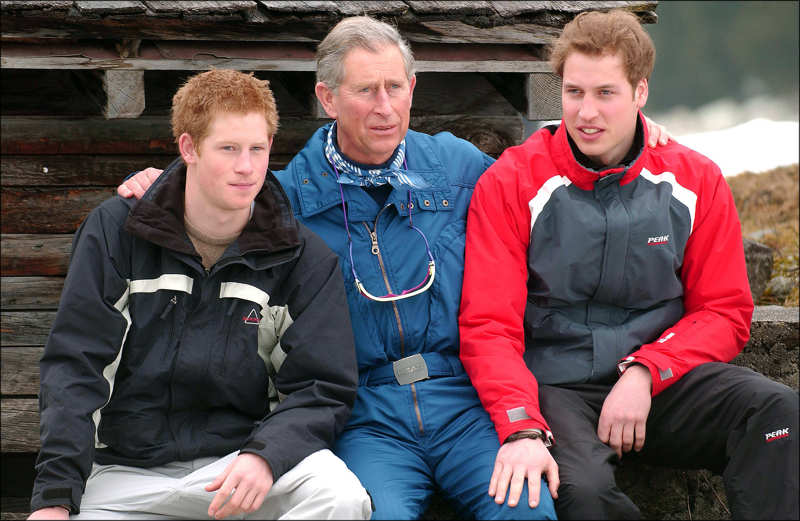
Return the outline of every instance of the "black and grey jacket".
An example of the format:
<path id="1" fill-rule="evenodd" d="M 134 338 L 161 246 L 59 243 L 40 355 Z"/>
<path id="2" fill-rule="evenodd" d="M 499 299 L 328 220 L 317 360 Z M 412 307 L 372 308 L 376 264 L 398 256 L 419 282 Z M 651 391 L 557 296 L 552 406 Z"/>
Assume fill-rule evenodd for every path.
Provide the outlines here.
<path id="1" fill-rule="evenodd" d="M 59 309 L 41 361 L 41 443 L 31 509 L 64 504 L 77 513 L 92 463 L 148 467 L 206 456 L 221 456 L 240 449 L 266 458 L 276 480 L 306 456 L 329 445 L 344 426 L 355 398 L 357 375 L 353 337 L 338 259 L 316 235 L 294 219 L 289 203 L 278 181 L 269 172 L 248 225 L 215 265 L 207 272 L 183 228 L 185 167 L 177 160 L 163 173 L 139 202 L 113 197 L 93 210 L 78 230 Z"/>

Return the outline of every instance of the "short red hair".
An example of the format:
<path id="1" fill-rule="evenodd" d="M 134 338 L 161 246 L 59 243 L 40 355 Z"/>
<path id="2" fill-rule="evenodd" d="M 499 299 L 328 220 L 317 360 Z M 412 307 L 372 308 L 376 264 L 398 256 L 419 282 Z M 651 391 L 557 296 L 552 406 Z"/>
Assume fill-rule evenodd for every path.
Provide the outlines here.
<path id="1" fill-rule="evenodd" d="M 213 69 L 193 76 L 183 84 L 173 97 L 171 119 L 173 135 L 176 142 L 183 133 L 187 133 L 197 145 L 207 136 L 214 116 L 220 112 L 245 115 L 253 112 L 263 114 L 270 138 L 277 132 L 279 119 L 275 100 L 268 81 L 256 78 L 252 73 L 246 74 L 235 70 Z"/>

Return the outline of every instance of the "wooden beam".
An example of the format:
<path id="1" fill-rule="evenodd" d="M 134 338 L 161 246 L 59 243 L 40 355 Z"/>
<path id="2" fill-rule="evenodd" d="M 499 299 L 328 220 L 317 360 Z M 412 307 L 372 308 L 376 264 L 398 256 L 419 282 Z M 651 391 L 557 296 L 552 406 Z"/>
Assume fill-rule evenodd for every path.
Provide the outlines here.
<path id="1" fill-rule="evenodd" d="M 116 193 L 112 187 L 74 189 L 41 187 L 31 188 L 25 187 L 3 188 L 0 197 L 3 209 L 3 217 L 0 230 L 3 234 L 41 233 L 50 234 L 64 234 L 74 232 L 89 213 L 93 209 Z"/>
<path id="2" fill-rule="evenodd" d="M 5 277 L 0 278 L 0 308 L 7 311 L 52 310 L 57 309 L 64 283 L 64 277 Z"/>
<path id="3" fill-rule="evenodd" d="M 105 70 L 103 86 L 107 96 L 107 102 L 104 112 L 105 119 L 135 118 L 139 117 L 145 109 L 145 95 L 144 70 L 116 70 Z"/>
<path id="4" fill-rule="evenodd" d="M 0 392 L 4 395 L 37 395 L 39 391 L 39 367 L 38 363 L 43 351 L 43 346 L 35 347 L 3 347 L 0 351 Z"/>
<path id="5" fill-rule="evenodd" d="M 407 0 L 406 2 L 414 12 L 420 15 L 428 15 L 432 14 L 443 15 L 480 15 L 495 14 L 490 1 L 476 0 L 471 0 L 467 1 L 461 0 L 449 0 L 445 1 L 425 0 Z"/>
<path id="6" fill-rule="evenodd" d="M 392 16 L 399 16 L 407 12 L 409 8 L 406 3 L 398 0 L 337 0 L 336 6 L 340 13 L 346 16 L 351 16 L 370 15 L 374 16 L 381 15 L 381 17 Z"/>
<path id="7" fill-rule="evenodd" d="M 4 0 L 2 3 L 2 9 L 4 13 L 12 14 L 15 11 L 36 11 L 40 10 L 55 11 L 65 11 L 69 9 L 73 6 L 73 0 L 49 0 L 45 1 L 41 0 Z"/>
<path id="8" fill-rule="evenodd" d="M 3 188 L 17 186 L 29 186 L 65 187 L 88 186 L 97 187 L 101 186 L 116 187 L 128 175 L 149 166 L 163 167 L 178 156 L 171 154 L 142 156 L 138 155 L 92 155 L 5 155 L 0 163 L 0 183 Z"/>
<path id="9" fill-rule="evenodd" d="M 0 239 L 0 271 L 3 276 L 64 276 L 67 272 L 72 244 L 73 234 L 50 235 L 32 234 L 1 234 Z"/>
<path id="10" fill-rule="evenodd" d="M 411 42 L 439 43 L 484 44 L 531 44 L 546 45 L 552 43 L 560 33 L 560 28 L 542 25 L 525 23 L 490 27 L 476 27 L 457 20 L 424 20 L 414 24 L 400 23 L 400 30 Z"/>
<path id="11" fill-rule="evenodd" d="M 123 57 L 118 49 L 98 41 L 60 42 L 56 45 L 29 45 L 16 42 L 2 41 L 0 45 L 0 62 L 5 69 L 50 69 L 142 71 L 147 70 L 205 70 L 215 67 L 251 71 L 301 71 L 314 72 L 316 67 L 314 46 L 306 43 L 181 41 L 142 42 L 137 54 Z M 544 52 L 540 46 L 499 45 L 487 44 L 480 35 L 482 30 L 473 28 L 457 38 L 438 36 L 436 31 L 426 33 L 425 41 L 412 45 L 419 72 L 549 72 L 549 66 L 543 58 Z M 522 26 L 516 26 L 512 33 L 529 43 L 530 38 Z M 450 22 L 431 22 L 432 27 Z"/>
<path id="12" fill-rule="evenodd" d="M 526 116 L 528 120 L 556 120 L 561 119 L 561 81 L 560 77 L 552 73 L 532 73 L 527 75 L 525 89 L 527 101 L 527 112 Z"/>
<path id="13" fill-rule="evenodd" d="M 0 449 L 3 453 L 12 452 L 37 452 L 40 446 L 39 427 L 39 408 L 37 399 L 26 399 L 4 398 L 0 402 L 0 422 L 3 426 L 0 442 Z"/>
<path id="14" fill-rule="evenodd" d="M 74 5 L 81 14 L 90 15 L 100 15 L 98 16 L 144 13 L 147 8 L 138 0 L 131 1 L 123 0 L 104 1 L 92 0 L 76 0 Z"/>
<path id="15" fill-rule="evenodd" d="M 135 119 L 107 120 L 100 118 L 60 119 L 46 119 L 19 117 L 4 117 L 0 123 L 0 151 L 5 155 L 37 155 L 106 154 L 115 156 L 136 154 L 177 157 L 177 148 L 173 141 L 169 117 L 165 116 L 143 116 Z M 324 123 L 314 119 L 282 117 L 279 131 L 276 136 L 271 153 L 277 156 L 296 154 L 319 126 Z M 150 159 L 142 158 L 142 167 L 155 165 L 147 165 Z M 129 172 L 119 172 L 122 177 Z"/>
<path id="16" fill-rule="evenodd" d="M 2 311 L 0 315 L 2 322 L 2 329 L 0 329 L 0 343 L 4 348 L 16 346 L 30 346 L 45 345 L 57 311 L 32 311 L 18 312 Z"/>
<path id="17" fill-rule="evenodd" d="M 174 14 L 186 16 L 204 14 L 229 14 L 254 10 L 257 6 L 256 2 L 252 0 L 227 0 L 223 1 L 203 0 L 144 0 L 147 7 L 157 14 Z"/>

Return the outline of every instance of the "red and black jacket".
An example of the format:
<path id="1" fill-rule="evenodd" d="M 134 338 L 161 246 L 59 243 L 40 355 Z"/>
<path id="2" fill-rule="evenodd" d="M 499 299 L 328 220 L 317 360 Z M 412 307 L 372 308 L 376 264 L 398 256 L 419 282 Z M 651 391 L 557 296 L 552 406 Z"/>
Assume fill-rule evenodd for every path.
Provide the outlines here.
<path id="1" fill-rule="evenodd" d="M 718 167 L 707 158 L 675 142 L 653 149 L 646 146 L 646 127 L 640 121 L 633 157 L 626 165 L 599 171 L 584 167 L 576 158 L 564 125 L 539 130 L 520 146 L 509 148 L 478 181 L 468 215 L 465 270 L 460 315 L 461 359 L 495 424 L 501 441 L 513 432 L 529 428 L 549 429 L 538 406 L 538 383 L 614 382 L 627 362 L 640 362 L 651 371 L 654 396 L 701 363 L 732 360 L 748 339 L 753 305 L 747 278 L 739 220 L 729 188 Z"/>

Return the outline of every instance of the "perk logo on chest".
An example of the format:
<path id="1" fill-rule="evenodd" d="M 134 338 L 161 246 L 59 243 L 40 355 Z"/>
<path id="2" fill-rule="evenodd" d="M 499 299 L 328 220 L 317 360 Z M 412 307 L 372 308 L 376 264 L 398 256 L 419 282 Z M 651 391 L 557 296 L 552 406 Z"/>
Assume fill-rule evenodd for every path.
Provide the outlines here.
<path id="1" fill-rule="evenodd" d="M 669 236 L 668 234 L 666 235 L 652 237 L 648 237 L 647 244 L 650 245 L 660 245 L 665 244 L 669 242 Z"/>

